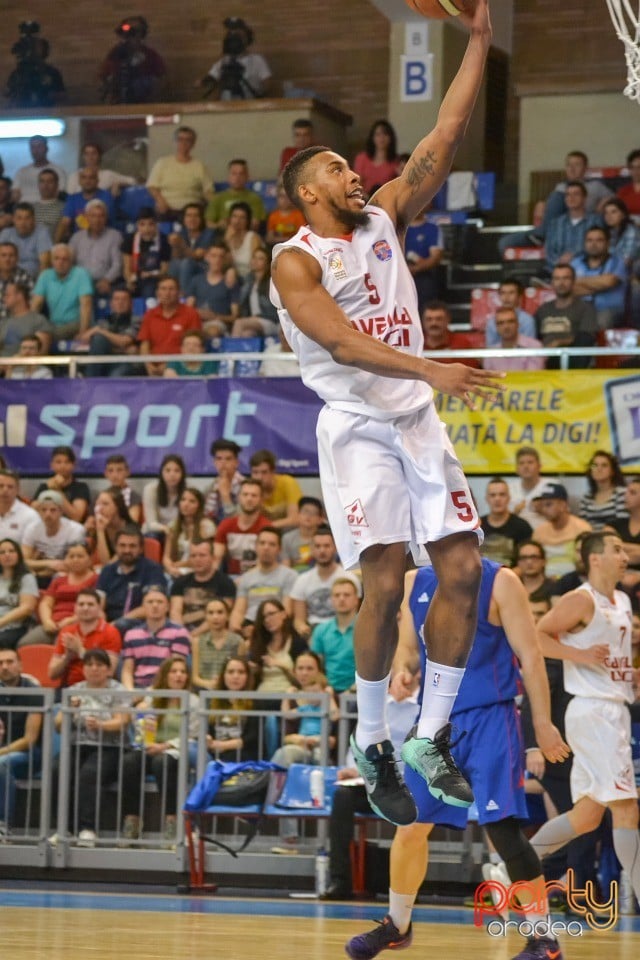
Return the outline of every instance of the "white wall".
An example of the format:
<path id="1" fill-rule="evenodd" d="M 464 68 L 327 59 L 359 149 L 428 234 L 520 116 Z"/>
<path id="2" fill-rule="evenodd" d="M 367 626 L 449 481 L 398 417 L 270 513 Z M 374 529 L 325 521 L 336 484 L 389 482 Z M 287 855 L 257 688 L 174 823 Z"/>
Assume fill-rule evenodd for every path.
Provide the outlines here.
<path id="1" fill-rule="evenodd" d="M 78 156 L 81 118 L 73 117 L 65 118 L 66 130 L 63 136 L 49 139 L 48 159 L 57 164 L 69 173 L 78 169 Z M 17 169 L 32 162 L 28 144 L 28 138 L 0 140 L 0 155 L 3 161 L 6 175 L 13 176 Z"/>

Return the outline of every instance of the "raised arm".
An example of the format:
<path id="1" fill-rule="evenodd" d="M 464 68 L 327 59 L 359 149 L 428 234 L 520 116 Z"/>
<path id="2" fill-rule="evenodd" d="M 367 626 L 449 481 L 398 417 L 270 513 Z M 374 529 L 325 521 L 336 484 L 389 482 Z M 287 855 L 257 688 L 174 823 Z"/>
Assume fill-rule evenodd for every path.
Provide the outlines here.
<path id="1" fill-rule="evenodd" d="M 399 230 L 405 228 L 426 206 L 437 192 L 448 175 L 456 152 L 465 135 L 479 92 L 492 34 L 487 0 L 479 0 L 473 18 L 462 15 L 458 18 L 471 30 L 468 45 L 459 69 L 442 102 L 435 127 L 415 148 L 400 177 L 383 186 L 375 195 L 373 202 L 385 209 L 396 223 Z"/>

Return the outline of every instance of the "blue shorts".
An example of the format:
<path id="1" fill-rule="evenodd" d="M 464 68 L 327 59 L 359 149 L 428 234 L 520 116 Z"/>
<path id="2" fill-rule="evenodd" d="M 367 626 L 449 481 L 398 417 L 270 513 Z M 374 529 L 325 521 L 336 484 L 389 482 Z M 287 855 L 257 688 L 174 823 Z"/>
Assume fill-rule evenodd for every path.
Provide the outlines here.
<path id="1" fill-rule="evenodd" d="M 509 701 L 459 712 L 452 717 L 454 743 L 459 732 L 467 732 L 453 748 L 451 753 L 459 768 L 473 789 L 480 824 L 499 821 L 509 817 L 528 820 L 524 786 L 524 751 L 519 718 L 515 703 Z M 467 823 L 469 810 L 446 804 L 432 796 L 424 780 L 406 765 L 404 773 L 406 783 L 416 802 L 418 809 L 418 822 L 429 823 L 463 829 Z"/>

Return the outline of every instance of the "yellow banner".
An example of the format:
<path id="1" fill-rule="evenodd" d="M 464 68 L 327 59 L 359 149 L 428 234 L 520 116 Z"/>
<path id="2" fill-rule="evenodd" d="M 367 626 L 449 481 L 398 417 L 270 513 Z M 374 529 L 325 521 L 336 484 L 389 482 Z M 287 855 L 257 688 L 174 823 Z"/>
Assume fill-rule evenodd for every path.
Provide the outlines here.
<path id="1" fill-rule="evenodd" d="M 465 470 L 468 474 L 497 474 L 514 472 L 516 451 L 523 445 L 538 448 L 545 473 L 582 473 L 596 449 L 612 451 L 628 472 L 640 472 L 640 377 L 630 371 L 610 370 L 572 371 L 508 373 L 506 393 L 496 403 L 479 399 L 476 411 L 469 411 L 460 400 L 442 395 L 436 395 L 436 405 Z"/>

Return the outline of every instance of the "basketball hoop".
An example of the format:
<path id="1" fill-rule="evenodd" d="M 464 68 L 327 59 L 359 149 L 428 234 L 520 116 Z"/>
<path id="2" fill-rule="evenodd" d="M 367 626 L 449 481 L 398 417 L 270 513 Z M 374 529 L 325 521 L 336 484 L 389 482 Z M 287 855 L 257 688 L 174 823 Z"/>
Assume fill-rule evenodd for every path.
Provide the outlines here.
<path id="1" fill-rule="evenodd" d="M 607 4 L 614 27 L 618 37 L 624 45 L 627 68 L 627 84 L 623 92 L 625 96 L 634 101 L 640 102 L 640 3 L 636 13 L 632 8 L 631 0 L 607 0 Z"/>

